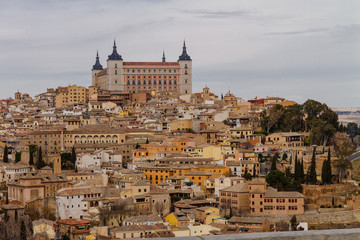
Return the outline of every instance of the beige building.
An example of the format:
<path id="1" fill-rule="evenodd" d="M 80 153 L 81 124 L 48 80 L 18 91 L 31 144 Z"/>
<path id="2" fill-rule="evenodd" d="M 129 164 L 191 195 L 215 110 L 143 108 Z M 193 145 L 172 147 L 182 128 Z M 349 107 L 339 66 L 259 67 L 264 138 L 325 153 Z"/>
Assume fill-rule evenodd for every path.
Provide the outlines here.
<path id="1" fill-rule="evenodd" d="M 166 62 L 165 56 L 164 54 L 161 62 L 124 62 L 122 56 L 118 54 L 116 44 L 114 40 L 113 52 L 108 56 L 107 63 L 107 68 L 104 69 L 100 63 L 98 54 L 96 57 L 96 61 L 92 69 L 92 85 L 101 88 L 102 90 L 119 91 L 127 91 L 132 93 L 145 92 L 149 92 L 153 91 L 158 92 L 171 92 L 183 94 L 187 94 L 192 93 L 192 61 L 186 50 L 185 41 L 183 47 L 183 51 L 177 62 Z"/>
<path id="2" fill-rule="evenodd" d="M 237 216 L 248 213 L 252 215 L 266 215 L 279 216 L 303 214 L 304 212 L 304 195 L 297 192 L 280 192 L 266 184 L 265 179 L 256 178 L 251 181 L 246 183 L 242 183 L 220 190 L 220 213 L 222 216 L 229 215 L 233 215 Z"/>
<path id="3" fill-rule="evenodd" d="M 303 134 L 295 132 L 285 132 L 281 133 L 273 133 L 266 137 L 266 141 L 265 144 L 268 145 L 274 145 L 282 149 L 292 148 L 297 147 L 303 147 L 304 145 L 304 140 L 305 136 Z"/>
<path id="4" fill-rule="evenodd" d="M 59 87 L 56 89 L 55 106 L 57 108 L 61 108 L 65 105 L 73 103 L 86 103 L 88 102 L 88 98 L 89 92 L 87 88 L 80 86 L 74 85 L 70 85 L 67 87 Z"/>

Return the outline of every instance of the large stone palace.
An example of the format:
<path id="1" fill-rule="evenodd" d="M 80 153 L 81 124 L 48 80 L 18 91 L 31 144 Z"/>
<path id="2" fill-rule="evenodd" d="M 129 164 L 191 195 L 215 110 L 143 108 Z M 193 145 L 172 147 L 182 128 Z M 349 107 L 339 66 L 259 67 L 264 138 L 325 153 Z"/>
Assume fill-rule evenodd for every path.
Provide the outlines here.
<path id="1" fill-rule="evenodd" d="M 107 63 L 107 68 L 103 68 L 100 63 L 98 53 L 92 69 L 92 85 L 103 90 L 116 91 L 126 91 L 131 93 L 148 92 L 154 91 L 166 93 L 167 92 L 171 92 L 183 94 L 188 94 L 192 93 L 192 61 L 186 50 L 185 40 L 182 53 L 176 62 L 166 62 L 165 55 L 163 52 L 163 57 L 161 62 L 125 62 L 119 53 L 118 55 L 116 43 L 114 40 L 113 52 L 108 56 Z"/>

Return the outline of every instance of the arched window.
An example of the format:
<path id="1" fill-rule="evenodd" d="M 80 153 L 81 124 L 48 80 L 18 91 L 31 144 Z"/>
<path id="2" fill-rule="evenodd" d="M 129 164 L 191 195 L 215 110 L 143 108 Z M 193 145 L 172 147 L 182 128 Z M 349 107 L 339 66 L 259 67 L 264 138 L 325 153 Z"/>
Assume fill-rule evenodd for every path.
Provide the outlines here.
<path id="1" fill-rule="evenodd" d="M 156 80 L 155 81 L 154 79 L 153 84 L 156 85 Z"/>
<path id="2" fill-rule="evenodd" d="M 176 81 L 177 80 L 174 80 L 174 84 L 177 84 Z"/>
<path id="3" fill-rule="evenodd" d="M 144 79 L 143 84 L 146 85 L 146 80 L 145 81 Z"/>
<path id="4" fill-rule="evenodd" d="M 132 85 L 135 85 L 135 80 L 133 80 L 132 83 Z"/>
<path id="5" fill-rule="evenodd" d="M 172 83 L 172 81 L 170 79 L 169 82 L 170 86 Z"/>
<path id="6" fill-rule="evenodd" d="M 139 79 L 138 81 L 138 85 L 142 84 L 141 83 Z"/>
<path id="7" fill-rule="evenodd" d="M 161 80 L 160 81 L 159 79 L 158 84 L 161 85 Z"/>
<path id="8" fill-rule="evenodd" d="M 166 85 L 166 80 L 164 80 L 164 84 Z"/>

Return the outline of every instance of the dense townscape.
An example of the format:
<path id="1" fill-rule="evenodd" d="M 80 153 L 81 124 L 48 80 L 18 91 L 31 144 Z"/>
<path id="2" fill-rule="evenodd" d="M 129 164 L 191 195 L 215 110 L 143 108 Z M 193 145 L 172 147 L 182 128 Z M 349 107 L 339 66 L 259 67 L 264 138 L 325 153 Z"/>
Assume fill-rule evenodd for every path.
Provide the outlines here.
<path id="1" fill-rule="evenodd" d="M 98 53 L 92 68 L 88 87 L 73 85 L 50 88 L 34 97 L 16 91 L 13 98 L 0 101 L 0 239 L 119 239 L 177 237 L 277 231 L 302 231 L 323 229 L 360 227 L 360 206 L 359 183 L 360 178 L 359 127 L 357 123 L 341 123 L 336 112 L 326 105 L 315 100 L 307 100 L 302 104 L 280 97 L 257 97 L 245 100 L 229 91 L 218 96 L 205 86 L 201 92 L 192 92 L 192 61 L 184 41 L 178 61 L 167 62 L 164 54 L 160 62 L 126 62 L 126 57 L 119 54 L 115 40 L 104 68 Z"/>

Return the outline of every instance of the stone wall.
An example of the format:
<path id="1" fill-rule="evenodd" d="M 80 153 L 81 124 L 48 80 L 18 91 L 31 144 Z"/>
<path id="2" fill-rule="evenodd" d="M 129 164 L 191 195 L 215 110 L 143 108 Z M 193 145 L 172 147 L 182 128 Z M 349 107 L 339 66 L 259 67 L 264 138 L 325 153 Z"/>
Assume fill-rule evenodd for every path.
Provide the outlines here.
<path id="1" fill-rule="evenodd" d="M 349 208 L 352 208 L 353 204 L 349 203 L 349 201 L 352 201 L 352 194 L 357 192 L 360 189 L 350 182 L 346 184 L 319 185 L 303 185 L 303 192 L 305 199 L 306 210 L 313 210 L 318 209 L 322 206 L 329 207 L 342 205 L 342 207 L 349 205 Z"/>
<path id="2" fill-rule="evenodd" d="M 359 239 L 360 233 L 360 228 L 354 228 L 356 229 L 336 230 L 326 230 L 308 231 L 286 232 L 278 232 L 256 233 L 235 234 L 221 235 L 214 235 L 194 237 L 179 237 L 175 239 L 179 240 L 232 240 L 249 240 L 253 239 L 270 240 L 289 240 L 287 239 L 296 240 L 350 240 Z M 163 240 L 167 239 L 171 240 L 173 238 L 160 238 Z"/>

